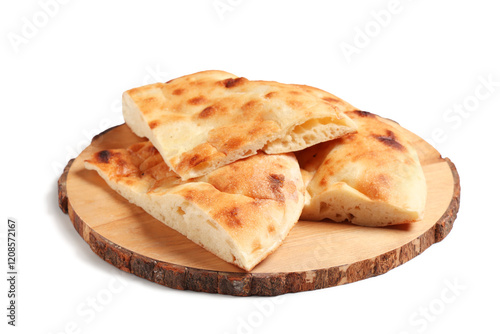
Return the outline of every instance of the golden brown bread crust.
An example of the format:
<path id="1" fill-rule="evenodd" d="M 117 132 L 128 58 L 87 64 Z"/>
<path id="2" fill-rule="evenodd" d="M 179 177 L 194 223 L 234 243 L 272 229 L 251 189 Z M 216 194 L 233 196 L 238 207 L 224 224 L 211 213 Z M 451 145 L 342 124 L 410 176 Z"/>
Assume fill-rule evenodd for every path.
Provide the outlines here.
<path id="1" fill-rule="evenodd" d="M 251 269 L 279 246 L 298 219 L 303 205 L 305 191 L 297 162 L 293 154 L 269 155 L 262 153 L 235 162 L 218 169 L 202 177 L 184 181 L 168 167 L 150 141 L 135 143 L 127 149 L 111 149 L 97 152 L 85 162 L 87 168 L 97 170 L 110 186 L 130 201 L 142 207 L 156 218 L 175 229 L 169 222 L 180 217 L 176 211 L 183 216 L 189 209 L 197 214 L 197 218 L 181 223 L 195 230 L 202 224 L 211 224 L 215 228 L 222 228 L 220 235 L 226 234 L 237 249 L 231 253 L 233 258 L 222 258 L 247 270 Z M 181 203 L 182 205 L 170 206 L 166 205 L 160 210 L 149 203 L 163 203 L 163 201 Z M 204 247 L 210 250 L 209 242 L 190 237 L 194 241 Z M 226 239 L 211 241 L 225 245 Z M 190 232 L 183 231 L 182 227 L 177 231 L 190 236 Z"/>
<path id="2" fill-rule="evenodd" d="M 160 83 L 132 89 L 124 93 L 124 116 L 127 123 L 136 134 L 148 137 L 158 149 L 168 165 L 184 179 L 200 176 L 226 164 L 257 153 L 259 149 L 268 153 L 279 153 L 290 152 L 355 131 L 355 125 L 343 112 L 354 107 L 332 95 L 318 95 L 314 88 L 300 85 L 291 85 L 267 81 L 253 81 L 222 71 L 205 71 L 174 79 L 164 84 Z M 293 132 L 294 128 L 316 118 L 323 123 L 314 125 L 318 133 L 309 133 L 306 140 L 299 134 Z"/>
<path id="3" fill-rule="evenodd" d="M 349 220 L 359 225 L 382 226 L 412 222 L 421 219 L 425 205 L 426 191 L 425 179 L 416 152 L 397 124 L 374 114 L 357 110 L 345 113 L 358 124 L 358 132 L 332 141 L 319 144 L 296 154 L 305 177 L 308 181 L 307 190 L 312 199 L 306 204 L 301 218 L 313 220 L 327 218 L 337 221 Z M 366 217 L 370 213 L 371 217 Z"/>

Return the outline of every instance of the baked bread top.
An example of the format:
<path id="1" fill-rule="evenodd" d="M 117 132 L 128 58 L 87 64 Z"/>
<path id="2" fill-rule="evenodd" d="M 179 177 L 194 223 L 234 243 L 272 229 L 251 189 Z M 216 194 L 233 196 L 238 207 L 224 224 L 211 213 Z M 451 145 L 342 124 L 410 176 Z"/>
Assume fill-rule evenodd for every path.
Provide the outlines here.
<path id="1" fill-rule="evenodd" d="M 250 270 L 280 245 L 298 219 L 304 203 L 304 187 L 297 160 L 293 154 L 268 155 L 261 153 L 227 165 L 199 178 L 184 181 L 165 164 L 160 154 L 149 141 L 141 141 L 138 137 L 138 142 L 127 149 L 110 149 L 97 152 L 84 163 L 87 169 L 96 170 L 109 186 L 131 202 L 141 207 L 155 218 L 186 236 L 191 240 L 228 262 L 232 263 L 245 270 Z"/>
<path id="2" fill-rule="evenodd" d="M 184 180 L 204 175 L 231 162 L 256 154 L 260 150 L 269 153 L 283 153 L 301 150 L 318 143 L 330 140 L 355 131 L 357 126 L 343 112 L 354 109 L 351 105 L 330 94 L 319 94 L 320 90 L 301 85 L 290 85 L 268 81 L 251 81 L 223 71 L 204 71 L 174 79 L 166 83 L 158 83 L 128 90 L 123 95 L 123 112 L 126 123 L 137 135 L 148 138 L 159 151 L 168 166 Z"/>
<path id="3" fill-rule="evenodd" d="M 349 111 L 345 113 L 358 124 L 358 132 L 335 140 L 319 144 L 296 153 L 306 184 L 306 203 L 301 218 L 308 220 L 319 220 L 326 218 L 336 221 L 346 220 L 358 225 L 383 226 L 413 222 L 422 219 L 426 202 L 426 183 L 423 171 L 416 151 L 406 137 L 402 128 L 396 123 L 368 112 L 358 111 Z"/>

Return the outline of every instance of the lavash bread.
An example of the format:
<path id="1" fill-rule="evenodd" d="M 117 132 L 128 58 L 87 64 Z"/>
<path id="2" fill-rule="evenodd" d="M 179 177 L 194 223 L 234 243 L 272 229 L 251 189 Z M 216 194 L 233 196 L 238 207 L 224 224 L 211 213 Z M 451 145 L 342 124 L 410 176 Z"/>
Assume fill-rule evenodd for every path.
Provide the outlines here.
<path id="1" fill-rule="evenodd" d="M 231 162 L 256 154 L 260 149 L 269 154 L 274 154 L 298 151 L 315 144 L 333 139 L 355 131 L 356 125 L 343 112 L 353 107 L 333 95 L 320 97 L 311 87 L 267 81 L 251 81 L 223 71 L 204 71 L 181 77 L 165 83 L 158 83 L 132 89 L 123 93 L 123 115 L 128 126 L 139 136 L 148 138 L 159 151 L 168 166 L 184 180 L 204 175 Z"/>
<path id="2" fill-rule="evenodd" d="M 138 137 L 138 142 L 127 149 L 110 149 L 98 152 L 85 162 L 85 168 L 97 171 L 110 187 L 132 203 L 138 205 L 155 218 L 177 231 L 222 259 L 248 271 L 258 264 L 280 245 L 299 218 L 304 202 L 304 186 L 297 160 L 293 154 L 268 155 L 262 152 L 217 169 L 200 178 L 184 181 L 166 165 L 161 156 L 150 141 L 141 141 Z"/>
<path id="3" fill-rule="evenodd" d="M 306 186 L 306 202 L 300 219 L 307 220 L 319 220 L 327 218 L 337 222 L 348 221 L 358 225 L 371 226 L 384 226 L 414 222 L 422 219 L 426 201 L 426 182 L 418 156 L 398 124 L 370 113 L 359 111 L 350 111 L 345 113 L 358 124 L 358 132 L 332 141 L 319 144 L 296 153 Z"/>

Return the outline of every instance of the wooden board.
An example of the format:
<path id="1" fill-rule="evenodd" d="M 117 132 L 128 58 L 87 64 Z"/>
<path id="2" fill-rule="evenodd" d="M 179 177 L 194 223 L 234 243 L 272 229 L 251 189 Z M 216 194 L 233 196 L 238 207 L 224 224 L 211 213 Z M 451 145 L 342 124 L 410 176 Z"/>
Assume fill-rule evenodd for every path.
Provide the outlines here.
<path id="1" fill-rule="evenodd" d="M 427 181 L 428 191 L 425 219 L 418 223 L 382 228 L 362 227 L 344 223 L 298 221 L 281 247 L 248 273 L 220 259 L 155 219 L 138 207 L 130 203 L 108 187 L 96 172 L 84 169 L 83 162 L 91 153 L 107 148 L 125 148 L 136 139 L 125 124 L 106 131 L 94 138 L 91 145 L 75 159 L 69 162 L 59 181 L 59 204 L 62 210 L 68 214 L 76 230 L 98 256 L 120 269 L 168 287 L 198 291 L 245 296 L 252 295 L 273 295 L 324 288 L 353 282 L 385 273 L 415 257 L 430 246 L 446 237 L 452 228 L 459 207 L 460 187 L 458 174 L 450 159 L 443 159 L 433 147 L 414 134 L 408 133 L 418 151 Z"/>

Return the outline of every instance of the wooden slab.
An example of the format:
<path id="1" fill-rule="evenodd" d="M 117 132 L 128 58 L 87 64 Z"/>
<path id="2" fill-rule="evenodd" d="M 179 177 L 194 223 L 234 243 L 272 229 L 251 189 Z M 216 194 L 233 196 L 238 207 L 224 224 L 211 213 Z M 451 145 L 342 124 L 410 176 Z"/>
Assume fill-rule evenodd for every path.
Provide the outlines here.
<path id="1" fill-rule="evenodd" d="M 106 261 L 123 270 L 157 283 L 173 288 L 243 296 L 254 295 L 273 295 L 324 288 L 349 283 L 382 274 L 408 261 L 448 235 L 458 212 L 460 192 L 459 175 L 450 159 L 443 159 L 433 147 L 414 134 L 408 133 L 419 153 L 427 181 L 428 191 L 425 219 L 418 223 L 382 228 L 371 228 L 339 223 L 299 221 L 281 247 L 249 273 L 223 261 L 157 220 L 110 189 L 97 173 L 84 169 L 83 162 L 91 153 L 107 148 L 123 148 L 129 146 L 136 138 L 124 124 L 106 131 L 94 138 L 91 145 L 76 158 L 70 161 L 59 180 L 59 204 L 62 210 L 68 214 L 75 228 L 96 254 Z"/>

